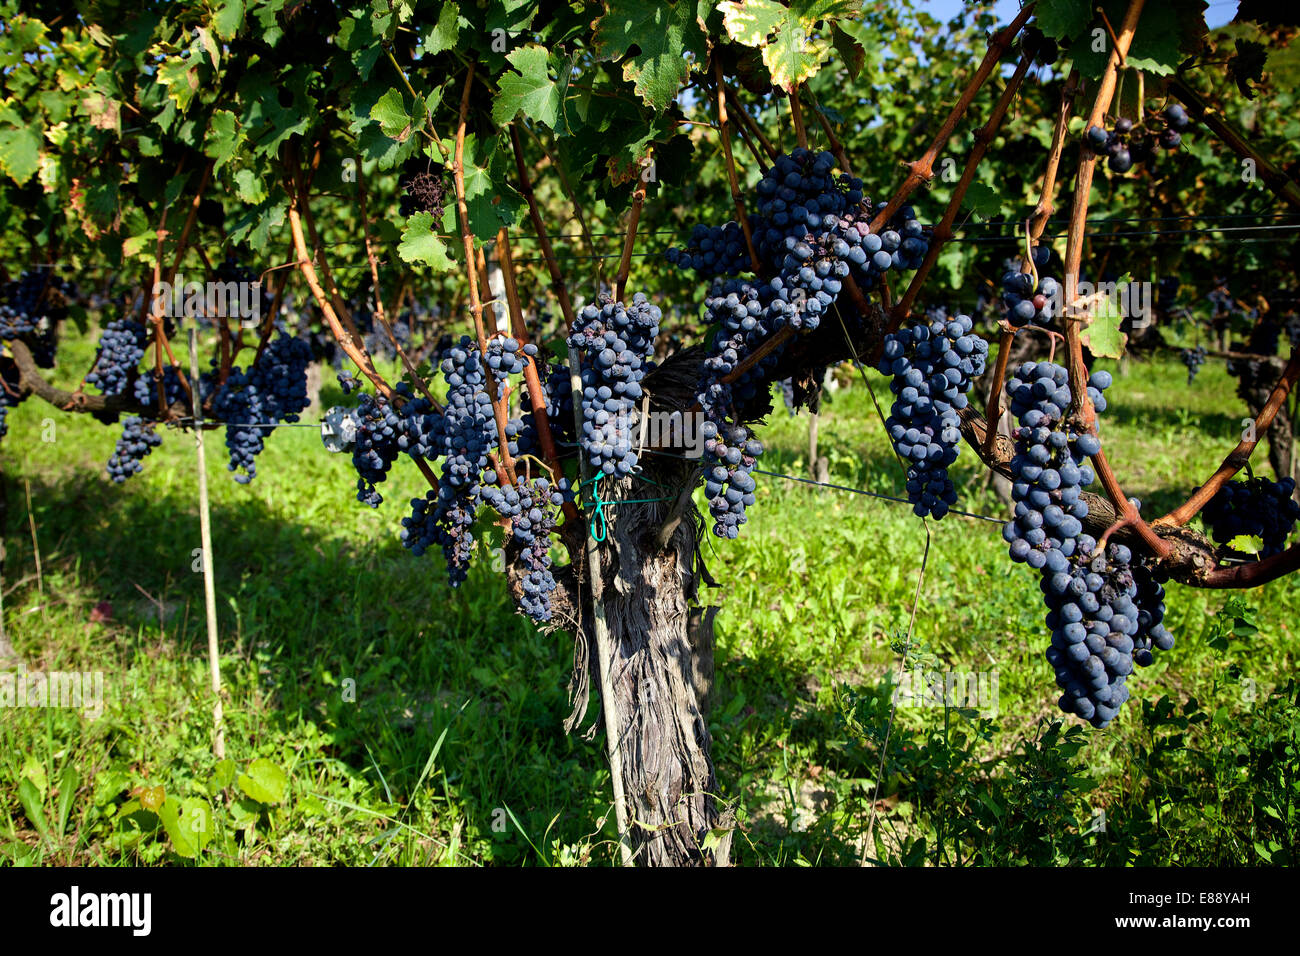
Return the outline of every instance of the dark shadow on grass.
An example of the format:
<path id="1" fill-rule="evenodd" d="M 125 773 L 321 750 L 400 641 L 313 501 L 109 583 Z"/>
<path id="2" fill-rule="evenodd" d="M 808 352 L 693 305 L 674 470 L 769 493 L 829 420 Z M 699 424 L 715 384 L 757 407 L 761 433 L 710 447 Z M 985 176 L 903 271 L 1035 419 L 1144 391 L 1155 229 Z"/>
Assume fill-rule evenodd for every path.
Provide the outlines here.
<path id="1" fill-rule="evenodd" d="M 236 507 L 216 506 L 211 510 L 222 656 L 231 659 L 228 687 L 250 673 L 258 688 L 235 687 L 242 700 L 230 711 L 230 754 L 252 757 L 257 743 L 310 722 L 327 741 L 320 752 L 301 759 L 338 759 L 375 784 L 382 800 L 406 805 L 442 733 L 447 732 L 432 773 L 422 786 L 447 815 L 461 820 L 462 836 L 486 839 L 488 859 L 498 862 L 536 861 L 536 855 L 504 812 L 508 806 L 536 844 L 558 812 L 551 836 L 569 844 L 583 841 L 604 809 L 604 761 L 599 745 L 563 735 L 572 640 L 562 632 L 544 635 L 516 613 L 500 576 L 481 563 L 456 592 L 449 587 L 440 553 L 414 558 L 397 540 L 398 509 L 389 502 L 394 530 L 388 539 L 344 544 L 327 529 L 283 519 L 252 493 Z M 100 602 L 112 603 L 112 621 L 95 627 L 93 640 L 116 642 L 116 656 L 131 665 L 162 643 L 187 660 L 206 661 L 202 574 L 194 572 L 200 529 L 194 500 L 81 477 L 57 483 L 33 481 L 32 490 L 46 581 L 57 574 L 76 584 L 46 597 L 87 614 Z M 22 490 L 9 484 L 7 587 L 34 567 Z M 20 651 L 34 658 L 52 637 L 25 627 L 11 614 L 10 634 Z M 16 606 L 36 584 L 32 579 L 10 596 L 8 607 Z"/>

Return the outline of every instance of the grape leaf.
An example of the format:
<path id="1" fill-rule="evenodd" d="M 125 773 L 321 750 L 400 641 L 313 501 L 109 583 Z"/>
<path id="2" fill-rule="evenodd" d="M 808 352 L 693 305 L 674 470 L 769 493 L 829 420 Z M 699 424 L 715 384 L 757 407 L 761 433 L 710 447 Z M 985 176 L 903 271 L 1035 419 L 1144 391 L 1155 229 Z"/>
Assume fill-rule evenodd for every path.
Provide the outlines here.
<path id="1" fill-rule="evenodd" d="M 451 49 L 455 46 L 459 32 L 459 12 L 456 4 L 449 2 L 442 5 L 436 22 L 424 37 L 423 43 L 425 51 L 432 55 Z"/>
<path id="2" fill-rule="evenodd" d="M 213 832 L 211 807 L 205 801 L 195 798 L 187 798 L 183 801 L 170 794 L 157 811 L 160 820 L 176 854 L 183 858 L 192 859 L 209 843 Z"/>
<path id="3" fill-rule="evenodd" d="M 407 111 L 402 93 L 395 89 L 389 89 L 373 106 L 370 113 L 371 118 L 379 123 L 382 131 L 385 135 L 399 142 L 404 142 L 411 132 L 412 124 L 412 115 Z"/>
<path id="4" fill-rule="evenodd" d="M 244 0 L 220 0 L 215 4 L 216 8 L 211 21 L 216 34 L 223 40 L 230 40 L 236 35 L 243 22 L 245 10 Z"/>
<path id="5" fill-rule="evenodd" d="M 198 71 L 196 62 L 185 56 L 169 56 L 158 68 L 157 74 L 158 82 L 167 88 L 169 97 L 173 100 L 180 111 L 184 112 L 188 107 L 199 87 Z"/>
<path id="6" fill-rule="evenodd" d="M 510 227 L 516 223 L 523 200 L 508 183 L 508 174 L 505 168 L 505 157 L 510 153 L 508 149 L 494 148 L 490 140 L 486 145 L 488 152 L 486 165 L 478 166 L 477 155 L 481 144 L 475 135 L 466 138 L 464 160 L 464 178 L 467 209 L 471 231 L 481 242 L 493 239 L 502 226 Z"/>
<path id="7" fill-rule="evenodd" d="M 456 263 L 449 258 L 445 244 L 435 232 L 432 213 L 422 211 L 414 214 L 407 220 L 398 249 L 399 256 L 406 262 L 425 264 L 440 272 L 450 271 L 456 269 Z"/>
<path id="8" fill-rule="evenodd" d="M 1088 327 L 1080 334 L 1080 340 L 1095 356 L 1118 359 L 1122 356 L 1127 338 L 1119 329 L 1122 318 L 1121 311 L 1110 297 L 1102 297 L 1094 301 L 1088 319 Z"/>
<path id="9" fill-rule="evenodd" d="M 978 182 L 971 182 L 964 197 L 963 206 L 968 209 L 977 217 L 984 220 L 992 219 L 1002 212 L 1002 200 L 998 191 L 992 187 Z"/>
<path id="10" fill-rule="evenodd" d="M 831 37 L 824 34 L 815 35 L 818 22 L 834 27 L 834 20 L 855 16 L 860 6 L 848 0 L 793 0 L 788 8 L 770 0 L 727 0 L 719 5 L 729 37 L 745 45 L 760 48 L 774 85 L 789 91 L 818 72 L 829 56 Z"/>
<path id="11" fill-rule="evenodd" d="M 1057 40 L 1069 39 L 1078 36 L 1091 22 L 1093 15 L 1093 4 L 1087 0 L 1039 0 L 1035 13 L 1037 27 L 1044 35 Z"/>
<path id="12" fill-rule="evenodd" d="M 257 758 L 251 762 L 246 773 L 238 775 L 237 785 L 248 797 L 261 803 L 270 804 L 282 802 L 287 792 L 287 778 L 283 770 L 267 758 Z"/>
<path id="13" fill-rule="evenodd" d="M 633 83 L 635 91 L 653 108 L 660 111 L 667 107 L 689 75 L 692 59 L 698 62 L 706 53 L 705 37 L 695 17 L 695 4 L 689 0 L 679 0 L 675 3 L 646 4 L 629 0 L 610 0 L 607 13 L 598 21 L 594 37 L 597 55 L 600 60 L 624 60 L 622 67 L 624 78 Z"/>
<path id="14" fill-rule="evenodd" d="M 24 184 L 37 170 L 39 162 L 40 136 L 33 129 L 26 127 L 0 128 L 0 168 L 19 185 Z"/>
<path id="15" fill-rule="evenodd" d="M 541 46 L 524 46 L 511 51 L 505 59 L 519 72 L 506 72 L 498 80 L 499 89 L 492 107 L 493 121 L 499 126 L 506 126 L 521 112 L 529 119 L 555 129 L 563 102 L 563 87 L 548 76 L 548 52 Z"/>
<path id="16" fill-rule="evenodd" d="M 1205 0 L 1167 0 L 1163 3 L 1144 6 L 1125 63 L 1127 67 L 1158 75 L 1172 74 L 1184 58 L 1199 48 L 1204 28 Z M 1113 45 L 1098 17 L 1092 28 L 1080 34 L 1069 49 L 1069 55 L 1083 76 L 1091 78 L 1099 77 L 1103 73 Z M 1102 5 L 1113 27 L 1117 29 L 1123 18 L 1127 4 L 1126 0 L 1106 0 Z"/>
<path id="17" fill-rule="evenodd" d="M 231 158 L 240 147 L 243 137 L 234 114 L 225 110 L 215 110 L 212 115 L 204 142 L 204 154 L 214 160 L 214 172 L 219 171 Z"/>

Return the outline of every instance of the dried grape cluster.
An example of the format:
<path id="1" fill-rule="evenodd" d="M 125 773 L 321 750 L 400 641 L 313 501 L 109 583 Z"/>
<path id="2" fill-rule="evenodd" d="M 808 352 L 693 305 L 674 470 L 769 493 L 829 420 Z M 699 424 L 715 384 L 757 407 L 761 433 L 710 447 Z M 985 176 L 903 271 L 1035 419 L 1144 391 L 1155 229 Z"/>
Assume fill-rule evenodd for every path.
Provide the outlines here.
<path id="1" fill-rule="evenodd" d="M 431 214 L 435 223 L 440 223 L 443 218 L 445 204 L 448 192 L 443 178 L 445 171 L 444 167 L 438 164 L 430 164 L 428 170 L 418 172 L 402 178 L 399 187 L 402 192 L 400 203 L 400 213 L 404 216 L 409 216 L 417 212 L 427 212 Z"/>

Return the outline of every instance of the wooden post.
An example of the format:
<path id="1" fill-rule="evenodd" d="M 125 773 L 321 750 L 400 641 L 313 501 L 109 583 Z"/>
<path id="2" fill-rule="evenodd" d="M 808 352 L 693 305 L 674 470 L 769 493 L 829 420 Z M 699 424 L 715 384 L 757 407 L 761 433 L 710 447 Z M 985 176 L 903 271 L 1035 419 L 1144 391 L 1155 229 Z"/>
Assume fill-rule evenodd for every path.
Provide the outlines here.
<path id="1" fill-rule="evenodd" d="M 192 326 L 189 335 L 190 369 L 192 383 L 196 441 L 201 541 L 201 557 L 205 596 L 206 621 L 211 688 L 213 695 L 214 756 L 219 760 L 225 759 L 225 750 L 217 623 L 210 523 L 210 515 L 203 430 L 203 410 L 200 398 L 197 329 Z"/>

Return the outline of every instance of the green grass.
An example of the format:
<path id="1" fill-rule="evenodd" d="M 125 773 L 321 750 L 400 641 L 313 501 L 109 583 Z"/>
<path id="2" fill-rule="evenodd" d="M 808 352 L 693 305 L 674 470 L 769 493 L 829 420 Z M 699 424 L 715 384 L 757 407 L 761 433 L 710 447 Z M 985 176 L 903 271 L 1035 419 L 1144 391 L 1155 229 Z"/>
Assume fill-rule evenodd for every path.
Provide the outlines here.
<path id="1" fill-rule="evenodd" d="M 416 470 L 400 466 L 381 488 L 386 503 L 375 511 L 356 503 L 348 458 L 326 453 L 312 428 L 279 429 L 269 440 L 250 486 L 230 481 L 220 441 L 208 445 L 229 766 L 212 758 L 201 574 L 193 571 L 199 536 L 193 437 L 172 431 L 134 479 L 115 487 L 102 474 L 117 430 L 29 402 L 12 412 L 0 457 L 9 500 L 3 607 L 8 632 L 29 671 L 103 671 L 107 702 L 98 719 L 60 708 L 0 710 L 0 858 L 19 863 L 176 863 L 185 844 L 159 823 L 157 786 L 189 817 L 201 800 L 213 809 L 196 861 L 206 864 L 609 864 L 615 856 L 603 743 L 563 734 L 572 646 L 566 633 L 542 634 L 518 615 L 487 555 L 454 592 L 437 557 L 411 558 L 396 539 L 407 498 L 422 491 Z M 857 863 L 876 803 L 868 858 L 900 863 L 1033 862 L 1200 864 L 1294 862 L 1297 764 L 1294 674 L 1300 588 L 1289 579 L 1241 595 L 1253 610 L 1220 615 L 1228 595 L 1171 585 L 1167 603 L 1178 646 L 1131 680 L 1135 698 L 1107 731 L 1059 727 L 1036 582 L 1008 561 L 997 525 L 954 516 L 930 524 L 932 539 L 909 654 L 958 671 L 998 672 L 997 716 L 928 708 L 889 706 L 926 536 L 906 505 L 759 476 L 758 502 L 739 541 L 706 540 L 702 554 L 720 586 L 703 597 L 718 604 L 717 698 L 711 721 L 721 787 L 743 821 L 732 855 L 745 865 Z M 1212 362 L 1189 389 L 1176 362 L 1134 365 L 1112 388 L 1102 430 L 1125 489 L 1159 514 L 1208 474 L 1234 440 L 1241 416 L 1230 378 Z M 899 496 L 903 482 L 864 387 L 854 380 L 823 407 L 820 446 L 836 483 Z M 806 476 L 807 419 L 787 417 L 777 398 L 761 468 Z M 1003 512 L 965 452 L 955 470 L 965 510 L 997 516 Z M 285 772 L 283 793 L 250 784 L 256 757 Z M 1236 617 L 1253 621 L 1256 632 L 1218 638 Z M 24 493 L 29 485 L 41 564 L 39 577 Z M 1105 832 L 1082 833 L 1105 810 Z M 41 441 L 49 417 L 55 441 Z"/>

